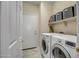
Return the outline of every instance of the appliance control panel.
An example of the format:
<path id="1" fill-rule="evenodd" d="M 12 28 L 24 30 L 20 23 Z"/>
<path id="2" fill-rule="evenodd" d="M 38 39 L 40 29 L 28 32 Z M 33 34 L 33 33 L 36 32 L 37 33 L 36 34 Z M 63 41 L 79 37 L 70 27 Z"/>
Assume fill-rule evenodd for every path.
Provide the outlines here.
<path id="1" fill-rule="evenodd" d="M 76 47 L 76 43 L 68 41 L 65 41 L 65 44 L 69 46 Z"/>

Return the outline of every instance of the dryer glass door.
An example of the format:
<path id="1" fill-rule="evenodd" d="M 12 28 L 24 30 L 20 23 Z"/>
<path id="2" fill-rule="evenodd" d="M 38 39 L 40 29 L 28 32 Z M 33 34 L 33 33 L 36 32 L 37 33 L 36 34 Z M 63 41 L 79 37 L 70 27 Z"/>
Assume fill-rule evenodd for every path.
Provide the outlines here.
<path id="1" fill-rule="evenodd" d="M 64 47 L 58 44 L 55 44 L 52 49 L 52 57 L 57 58 L 70 58 L 70 55 L 69 54 Z"/>

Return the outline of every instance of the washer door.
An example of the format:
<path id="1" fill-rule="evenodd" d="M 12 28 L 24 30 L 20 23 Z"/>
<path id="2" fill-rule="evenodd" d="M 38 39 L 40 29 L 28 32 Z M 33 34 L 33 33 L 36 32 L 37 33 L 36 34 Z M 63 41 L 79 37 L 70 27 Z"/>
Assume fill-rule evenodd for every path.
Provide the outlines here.
<path id="1" fill-rule="evenodd" d="M 55 44 L 52 48 L 51 56 L 55 58 L 70 58 L 70 55 L 69 54 L 65 48 L 59 44 Z"/>
<path id="2" fill-rule="evenodd" d="M 48 51 L 48 47 L 47 44 L 45 40 L 42 40 L 42 48 L 45 54 L 46 53 L 47 55 Z"/>

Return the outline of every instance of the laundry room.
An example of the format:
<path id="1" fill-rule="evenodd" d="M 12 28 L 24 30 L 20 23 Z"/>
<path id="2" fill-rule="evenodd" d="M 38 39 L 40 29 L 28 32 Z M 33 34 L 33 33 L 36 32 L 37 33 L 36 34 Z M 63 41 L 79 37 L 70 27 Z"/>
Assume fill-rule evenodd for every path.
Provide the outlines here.
<path id="1" fill-rule="evenodd" d="M 23 32 L 24 30 L 23 34 L 24 38 L 22 38 L 26 41 L 23 41 L 23 49 L 24 57 L 35 57 L 39 56 L 37 57 L 52 58 L 70 58 L 77 57 L 76 53 L 77 55 L 75 48 L 76 50 L 77 36 L 77 23 L 76 8 L 76 1 L 37 1 L 39 2 L 35 1 L 37 2 L 29 1 L 24 1 L 23 4 L 23 20 L 24 24 L 23 22 L 24 26 L 23 24 L 24 29 Z M 35 29 L 33 31 L 33 25 Z M 34 37 L 32 33 L 34 33 L 35 36 Z M 36 20 L 36 21 L 33 20 L 37 19 Z M 35 55 L 32 54 L 34 53 Z M 33 23 L 34 22 L 36 23 Z M 38 52 L 35 52 L 36 51 Z"/>
<path id="2" fill-rule="evenodd" d="M 0 29 L 1 34 L 0 37 L 1 37 L 0 41 L 0 58 L 79 58 L 79 26 L 79 1 L 10 1 L 4 1 L 6 2 L 0 1 L 0 15 L 1 21 L 0 19 L 1 24 Z"/>
<path id="3" fill-rule="evenodd" d="M 78 57 L 78 53 L 77 55 L 78 50 L 78 48 L 76 52 L 76 49 L 75 49 L 77 45 L 77 21 L 76 8 L 77 10 L 76 6 L 77 8 L 76 3 L 75 1 L 66 1 L 60 2 L 62 1 L 55 1 L 57 2 L 53 2 L 50 8 L 51 8 L 51 14 L 49 15 L 52 15 L 48 17 L 51 17 L 47 20 L 50 21 L 48 23 L 49 27 L 48 25 L 49 28 L 48 31 L 43 33 L 42 35 L 43 37 L 42 36 L 41 51 L 42 51 L 41 54 L 42 52 L 41 56 L 47 58 L 51 58 L 49 57 L 54 58 L 74 58 Z M 41 28 L 44 29 L 44 28 L 45 27 Z"/>

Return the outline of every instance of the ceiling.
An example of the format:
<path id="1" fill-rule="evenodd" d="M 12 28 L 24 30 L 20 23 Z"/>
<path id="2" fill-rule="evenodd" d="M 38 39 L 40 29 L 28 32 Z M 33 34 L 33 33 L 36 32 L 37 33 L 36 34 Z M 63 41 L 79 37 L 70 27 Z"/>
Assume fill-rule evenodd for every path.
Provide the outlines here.
<path id="1" fill-rule="evenodd" d="M 38 5 L 42 2 L 40 1 L 23 1 L 23 3 L 29 3 Z M 44 1 L 51 4 L 55 2 L 56 1 Z"/>

